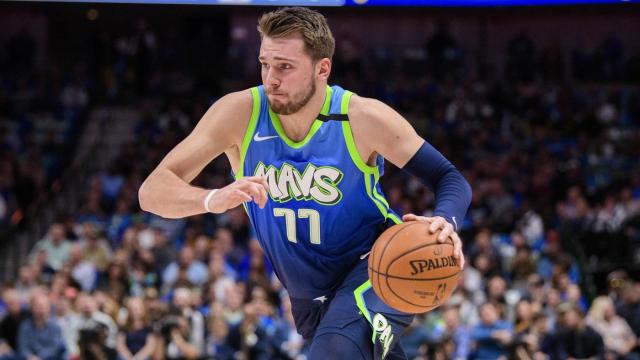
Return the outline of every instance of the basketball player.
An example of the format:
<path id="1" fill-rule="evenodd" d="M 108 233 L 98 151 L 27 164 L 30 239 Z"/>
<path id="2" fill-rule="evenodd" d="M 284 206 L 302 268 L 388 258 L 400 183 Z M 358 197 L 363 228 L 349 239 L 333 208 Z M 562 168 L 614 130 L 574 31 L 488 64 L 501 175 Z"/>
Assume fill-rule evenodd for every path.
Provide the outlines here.
<path id="1" fill-rule="evenodd" d="M 413 317 L 388 307 L 374 294 L 367 276 L 367 255 L 374 241 L 385 228 L 401 221 L 390 208 L 381 191 L 379 180 L 383 170 L 383 157 L 421 179 L 434 190 L 436 197 L 435 217 L 423 217 L 407 213 L 402 220 L 430 222 L 430 232 L 441 231 L 438 241 L 453 238 L 455 254 L 462 268 L 464 261 L 460 240 L 455 230 L 469 206 L 471 191 L 469 185 L 451 163 L 420 137 L 403 117 L 383 103 L 356 95 L 337 86 L 328 87 L 335 42 L 325 18 L 317 12 L 304 8 L 286 8 L 262 15 L 258 27 L 262 40 L 259 55 L 263 85 L 224 96 L 208 110 L 193 131 L 165 157 L 140 188 L 140 204 L 143 209 L 168 218 L 179 218 L 207 212 L 220 213 L 243 204 L 250 218 L 260 242 L 291 299 L 297 330 L 310 342 L 309 359 L 404 359 L 404 354 L 397 341 Z M 225 152 L 237 180 L 221 189 L 203 189 L 188 185 L 208 163 Z"/>

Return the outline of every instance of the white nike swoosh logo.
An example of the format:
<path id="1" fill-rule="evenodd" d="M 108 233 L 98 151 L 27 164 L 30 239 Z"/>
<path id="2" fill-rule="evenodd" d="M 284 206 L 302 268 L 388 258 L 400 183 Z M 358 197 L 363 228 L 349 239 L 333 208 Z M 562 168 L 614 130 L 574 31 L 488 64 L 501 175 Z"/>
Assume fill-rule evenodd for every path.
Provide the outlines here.
<path id="1" fill-rule="evenodd" d="M 323 295 L 323 296 L 318 297 L 313 299 L 315 301 L 321 301 L 319 302 L 323 303 L 327 300 L 329 299 L 327 297 Z"/>
<path id="2" fill-rule="evenodd" d="M 259 133 L 255 133 L 253 140 L 257 142 L 271 139 L 279 137 L 277 135 L 273 136 L 262 136 L 264 137 L 259 136 Z"/>
<path id="3" fill-rule="evenodd" d="M 360 256 L 361 261 L 362 260 L 366 258 L 370 253 L 370 251 Z"/>

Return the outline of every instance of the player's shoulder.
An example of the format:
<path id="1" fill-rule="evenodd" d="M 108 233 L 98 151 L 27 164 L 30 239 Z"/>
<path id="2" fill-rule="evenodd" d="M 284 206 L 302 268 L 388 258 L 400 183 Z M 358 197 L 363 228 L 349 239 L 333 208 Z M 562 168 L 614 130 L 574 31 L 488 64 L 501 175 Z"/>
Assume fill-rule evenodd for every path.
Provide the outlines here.
<path id="1" fill-rule="evenodd" d="M 253 96 L 250 88 L 238 91 L 229 93 L 225 95 L 215 102 L 211 107 L 220 110 L 229 110 L 234 113 L 239 112 L 246 112 L 251 113 L 253 101 Z"/>
<path id="2" fill-rule="evenodd" d="M 364 121 L 368 123 L 369 125 L 374 124 L 378 121 L 384 121 L 386 116 L 385 116 L 389 111 L 393 111 L 390 107 L 383 102 L 377 99 L 360 96 L 353 94 L 349 102 L 349 118 L 352 123 L 359 123 Z"/>
<path id="3" fill-rule="evenodd" d="M 225 95 L 213 103 L 207 111 L 203 118 L 206 123 L 227 128 L 230 127 L 238 127 L 237 125 L 244 123 L 248 123 L 252 115 L 253 101 L 252 94 L 250 89 L 246 89 L 240 91 L 232 92 Z"/>
<path id="4" fill-rule="evenodd" d="M 237 142 L 241 139 L 252 115 L 253 102 L 251 90 L 247 89 L 239 91 L 232 92 L 225 95 L 213 103 L 204 115 L 199 124 L 199 131 L 194 132 L 208 134 L 205 136 L 211 136 L 211 134 L 223 134 Z"/>

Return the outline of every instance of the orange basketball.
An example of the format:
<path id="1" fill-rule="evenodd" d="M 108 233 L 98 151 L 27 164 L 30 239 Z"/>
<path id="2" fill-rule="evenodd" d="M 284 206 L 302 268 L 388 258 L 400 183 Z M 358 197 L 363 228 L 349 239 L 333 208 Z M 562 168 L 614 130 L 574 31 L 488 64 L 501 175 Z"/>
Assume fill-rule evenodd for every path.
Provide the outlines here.
<path id="1" fill-rule="evenodd" d="M 393 226 L 382 233 L 373 246 L 368 261 L 368 274 L 375 292 L 388 305 L 400 311 L 408 313 L 423 313 L 434 309 L 446 301 L 456 287 L 460 273 L 458 260 L 453 257 L 453 242 L 450 238 L 444 243 L 438 243 L 436 239 L 439 232 L 429 234 L 429 224 L 416 221 L 411 221 Z"/>

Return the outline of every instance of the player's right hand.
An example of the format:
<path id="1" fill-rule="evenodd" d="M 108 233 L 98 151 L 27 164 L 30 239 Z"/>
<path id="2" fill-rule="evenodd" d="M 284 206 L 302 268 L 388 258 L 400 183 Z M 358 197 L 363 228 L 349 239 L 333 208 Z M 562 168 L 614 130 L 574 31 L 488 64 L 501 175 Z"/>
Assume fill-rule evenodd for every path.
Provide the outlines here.
<path id="1" fill-rule="evenodd" d="M 251 176 L 249 177 L 244 177 L 218 190 L 211 198 L 208 205 L 212 213 L 222 213 L 238 206 L 244 202 L 254 201 L 258 204 L 260 208 L 264 208 L 268 199 L 268 184 L 265 178 L 260 176 Z"/>

